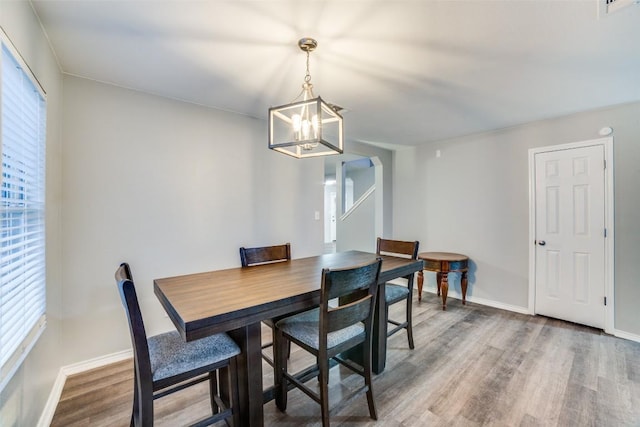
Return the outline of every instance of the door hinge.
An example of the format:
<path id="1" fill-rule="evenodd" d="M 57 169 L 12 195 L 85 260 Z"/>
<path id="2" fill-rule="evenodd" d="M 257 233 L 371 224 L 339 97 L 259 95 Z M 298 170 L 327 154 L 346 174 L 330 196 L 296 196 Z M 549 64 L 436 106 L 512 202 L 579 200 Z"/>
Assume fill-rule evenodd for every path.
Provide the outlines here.
<path id="1" fill-rule="evenodd" d="M 608 168 L 607 167 L 606 163 L 606 159 L 604 160 L 603 161 L 604 165 L 604 169 Z"/>
<path id="2" fill-rule="evenodd" d="M 607 235 L 607 230 L 608 229 L 604 228 L 604 236 L 606 239 Z"/>
<path id="3" fill-rule="evenodd" d="M 607 303 L 607 298 L 605 295 L 604 300 L 604 304 L 606 307 Z"/>

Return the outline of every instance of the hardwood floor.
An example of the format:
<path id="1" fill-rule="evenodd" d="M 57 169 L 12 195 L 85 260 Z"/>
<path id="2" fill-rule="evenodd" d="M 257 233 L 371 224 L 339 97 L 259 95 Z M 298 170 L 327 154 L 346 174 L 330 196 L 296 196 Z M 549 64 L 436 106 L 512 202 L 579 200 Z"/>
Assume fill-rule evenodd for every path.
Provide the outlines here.
<path id="1" fill-rule="evenodd" d="M 445 313 L 434 295 L 426 294 L 421 304 L 414 300 L 414 328 L 415 350 L 408 350 L 405 334 L 399 333 L 390 338 L 386 371 L 374 377 L 374 390 L 379 420 L 375 422 L 369 418 L 365 396 L 358 397 L 331 418 L 333 426 L 636 426 L 640 426 L 640 344 L 606 335 L 599 330 L 539 316 L 533 317 L 472 304 L 463 307 L 458 300 L 450 299 Z M 132 395 L 132 362 L 126 361 L 73 376 L 68 378 L 51 426 L 128 426 Z M 156 426 L 174 426 L 187 424 L 205 416 L 209 410 L 206 384 L 201 385 L 156 401 Z M 320 407 L 300 391 L 290 391 L 287 413 L 280 413 L 271 401 L 265 407 L 265 426 L 320 426 Z M 342 392 L 362 380 L 344 368 L 336 367 L 331 370 L 330 395 L 333 403 L 341 400 Z M 292 346 L 291 364 L 303 366 L 310 361 L 308 353 Z M 269 366 L 264 364 L 264 384 L 271 384 L 273 376 Z"/>

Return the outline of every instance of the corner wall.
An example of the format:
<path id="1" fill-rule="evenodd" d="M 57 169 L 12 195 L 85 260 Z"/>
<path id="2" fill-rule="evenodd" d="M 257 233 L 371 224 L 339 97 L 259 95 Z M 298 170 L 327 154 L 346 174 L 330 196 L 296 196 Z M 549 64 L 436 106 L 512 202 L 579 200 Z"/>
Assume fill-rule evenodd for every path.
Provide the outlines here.
<path id="1" fill-rule="evenodd" d="M 64 313 L 63 324 L 64 366 L 130 348 L 128 328 L 113 276 L 118 263 L 125 261 L 131 263 L 148 334 L 156 334 L 173 328 L 153 292 L 153 278 L 240 266 L 238 249 L 242 246 L 257 246 L 291 242 L 293 258 L 321 254 L 323 250 L 323 221 L 314 219 L 314 211 L 323 211 L 323 159 L 295 159 L 267 149 L 266 122 L 242 116 L 133 91 L 70 76 L 64 76 L 63 223 L 63 299 Z"/>
<path id="2" fill-rule="evenodd" d="M 392 181 L 394 166 L 393 155 L 392 151 L 374 146 L 353 141 L 349 141 L 346 146 L 346 153 L 370 158 L 377 157 L 380 163 L 377 167 L 381 167 L 382 171 L 382 200 L 377 199 L 380 196 L 376 195 L 377 202 L 373 200 L 366 202 L 372 204 L 370 211 L 380 208 L 372 205 L 378 203 L 382 205 L 382 236 L 371 235 L 371 230 L 381 227 L 377 224 L 373 224 L 365 230 L 361 227 L 364 223 L 358 224 L 358 219 L 354 217 L 349 220 L 354 224 L 352 230 L 342 230 L 342 234 L 346 234 L 346 241 L 340 242 L 339 250 L 357 249 L 375 252 L 376 237 L 390 238 L 394 238 L 393 219 L 394 212 L 393 205 L 393 196 L 394 186 Z M 339 231 L 338 241 L 342 238 Z M 372 218 L 365 220 L 371 222 Z M 376 182 L 377 186 L 381 184 Z"/>
<path id="3" fill-rule="evenodd" d="M 394 152 L 394 229 L 398 235 L 413 236 L 421 241 L 421 251 L 435 250 L 466 253 L 472 260 L 468 295 L 527 310 L 528 303 L 528 149 L 599 138 L 598 130 L 607 125 L 614 129 L 615 265 L 615 326 L 617 330 L 640 336 L 640 316 L 636 305 L 640 298 L 636 265 L 640 256 L 640 224 L 637 220 L 637 213 L 640 209 L 640 102 L 536 122 L 501 130 L 458 138 Z M 428 286 L 435 287 L 433 275 L 425 274 Z M 459 293 L 459 282 L 456 278 L 453 285 Z"/>
<path id="4" fill-rule="evenodd" d="M 46 402 L 61 364 L 61 315 L 62 311 L 61 246 L 61 150 L 60 130 L 62 112 L 60 107 L 62 95 L 62 76 L 52 51 L 29 2 L 25 1 L 0 1 L 0 25 L 26 62 L 46 92 L 47 109 L 46 162 L 46 260 L 47 267 L 46 280 L 47 305 L 46 309 L 47 327 L 32 350 L 4 390 L 0 394 L 0 426 L 36 426 Z"/>

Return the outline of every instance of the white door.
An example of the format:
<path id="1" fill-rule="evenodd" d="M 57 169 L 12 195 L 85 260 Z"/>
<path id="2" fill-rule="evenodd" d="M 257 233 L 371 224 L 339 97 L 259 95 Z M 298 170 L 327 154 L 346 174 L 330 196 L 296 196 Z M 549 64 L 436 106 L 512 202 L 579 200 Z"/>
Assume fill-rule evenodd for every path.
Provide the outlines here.
<path id="1" fill-rule="evenodd" d="M 605 328 L 605 177 L 604 148 L 601 144 L 539 153 L 535 153 L 535 313 L 600 328 Z"/>
<path id="2" fill-rule="evenodd" d="M 335 243 L 336 239 L 336 219 L 337 213 L 336 192 L 334 191 L 330 193 L 330 210 L 331 214 L 330 219 L 330 241 Z"/>

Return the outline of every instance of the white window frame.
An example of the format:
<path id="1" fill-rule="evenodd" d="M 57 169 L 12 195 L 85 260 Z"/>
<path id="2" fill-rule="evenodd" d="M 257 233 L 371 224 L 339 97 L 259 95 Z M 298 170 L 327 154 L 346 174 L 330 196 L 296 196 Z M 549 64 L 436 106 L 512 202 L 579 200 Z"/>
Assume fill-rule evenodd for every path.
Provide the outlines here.
<path id="1" fill-rule="evenodd" d="M 43 332 L 46 326 L 46 247 L 45 236 L 46 96 L 45 92 L 4 31 L 0 28 L 0 257 L 0 343 L 0 392 L 7 385 Z M 14 127 L 22 137 L 30 130 L 35 138 L 32 144 L 9 144 L 5 131 L 10 125 L 5 122 L 4 97 L 8 96 L 3 89 L 6 67 L 14 63 L 4 60 L 4 48 L 21 69 L 21 79 L 39 98 L 30 100 L 34 110 L 28 112 L 29 117 L 35 117 L 36 126 L 29 129 L 26 125 L 27 120 L 22 120 Z M 16 213 L 16 209 L 23 209 L 16 217 L 18 226 L 8 218 L 11 213 Z M 20 107 L 30 104 L 18 94 L 16 104 Z M 16 233 L 15 229 L 21 238 L 16 240 Z M 4 164 L 12 166 L 10 171 Z M 20 153 L 13 150 L 18 146 Z M 14 253 L 21 254 L 19 259 Z"/>

